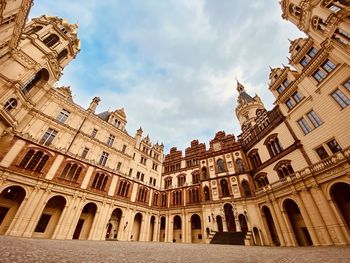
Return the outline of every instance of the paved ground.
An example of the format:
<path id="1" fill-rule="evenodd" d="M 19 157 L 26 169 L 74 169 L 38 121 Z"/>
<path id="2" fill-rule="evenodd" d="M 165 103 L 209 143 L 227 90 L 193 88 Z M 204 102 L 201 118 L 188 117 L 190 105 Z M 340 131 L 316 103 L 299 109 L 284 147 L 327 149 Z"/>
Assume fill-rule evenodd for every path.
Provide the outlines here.
<path id="1" fill-rule="evenodd" d="M 328 262 L 337 263 L 346 262 L 350 262 L 350 246 L 340 247 L 311 247 L 289 248 L 233 246 L 221 245 L 191 244 L 154 243 L 146 242 L 126 242 L 104 241 L 49 240 L 0 236 L 0 262 L 108 262 L 173 262 L 178 263 L 183 262 L 187 263 L 196 262 L 232 262 L 236 263 L 240 262 L 251 263 L 259 262 L 270 263 L 274 262 L 289 263 L 315 262 L 319 263 Z"/>

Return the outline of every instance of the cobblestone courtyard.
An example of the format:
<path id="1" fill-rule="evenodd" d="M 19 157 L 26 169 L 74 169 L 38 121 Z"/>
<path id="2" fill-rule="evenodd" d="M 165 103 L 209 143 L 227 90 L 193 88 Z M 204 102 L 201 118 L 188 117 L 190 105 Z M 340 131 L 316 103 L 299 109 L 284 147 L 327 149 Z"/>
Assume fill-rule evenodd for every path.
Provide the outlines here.
<path id="1" fill-rule="evenodd" d="M 350 262 L 350 246 L 338 247 L 311 247 L 289 248 L 263 247 L 254 247 L 200 244 L 182 244 L 160 243 L 132 242 L 92 241 L 52 240 L 10 237 L 6 236 L 0 236 L 0 262 L 187 262 L 279 262 L 286 263 L 315 262 L 319 263 L 324 262 L 332 262 L 337 263 L 344 262 Z"/>

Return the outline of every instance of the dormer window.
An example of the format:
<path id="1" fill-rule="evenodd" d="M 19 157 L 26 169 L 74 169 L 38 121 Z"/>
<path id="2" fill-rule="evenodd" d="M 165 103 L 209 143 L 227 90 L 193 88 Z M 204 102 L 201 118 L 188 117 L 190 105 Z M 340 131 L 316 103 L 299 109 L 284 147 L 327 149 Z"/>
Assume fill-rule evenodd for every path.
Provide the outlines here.
<path id="1" fill-rule="evenodd" d="M 300 64 L 304 67 L 317 55 L 318 51 L 316 48 L 312 47 L 303 58 L 300 62 Z"/>
<path id="2" fill-rule="evenodd" d="M 118 129 L 120 127 L 121 123 L 118 119 L 115 119 L 114 123 L 114 127 L 115 125 Z"/>

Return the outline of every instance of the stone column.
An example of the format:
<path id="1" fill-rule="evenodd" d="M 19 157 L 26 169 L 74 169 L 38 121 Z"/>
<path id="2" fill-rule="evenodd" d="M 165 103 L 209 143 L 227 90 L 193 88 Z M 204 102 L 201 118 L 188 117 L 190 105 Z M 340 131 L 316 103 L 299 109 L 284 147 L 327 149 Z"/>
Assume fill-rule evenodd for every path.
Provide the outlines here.
<path id="1" fill-rule="evenodd" d="M 319 209 L 316 204 L 313 198 L 308 189 L 306 189 L 300 193 L 302 201 L 303 200 L 304 200 L 304 204 L 306 208 L 306 210 L 310 216 L 311 221 L 314 227 L 319 238 L 321 244 L 324 245 L 333 245 L 333 243 L 323 219 L 322 215 L 320 213 Z"/>
<path id="2" fill-rule="evenodd" d="M 308 231 L 309 231 L 314 246 L 319 246 L 320 244 L 318 237 L 316 233 L 315 228 L 305 207 L 303 200 L 300 196 L 300 194 L 299 192 L 296 196 L 296 198 L 298 202 L 300 207 L 300 211 L 303 218 Z"/>
<path id="3" fill-rule="evenodd" d="M 271 209 L 270 211 L 274 222 L 281 246 L 290 246 L 292 245 L 290 235 L 290 230 L 288 233 L 287 227 L 284 220 L 282 216 L 282 214 L 279 208 L 276 200 L 273 200 L 272 203 Z M 276 212 L 277 210 L 277 214 Z"/>
<path id="4" fill-rule="evenodd" d="M 64 239 L 64 238 L 61 232 L 62 232 L 63 228 L 63 223 L 68 210 L 70 210 L 71 206 L 65 205 L 65 206 L 62 212 L 56 227 L 52 236 L 52 239 Z"/>
<path id="5" fill-rule="evenodd" d="M 31 237 L 33 233 L 35 226 L 35 225 L 38 221 L 46 204 L 47 200 L 47 198 L 51 192 L 51 190 L 49 189 L 44 190 L 46 191 L 42 190 L 44 192 L 43 193 L 40 198 L 40 200 L 36 203 L 38 204 L 32 204 L 32 207 L 36 207 L 36 208 L 33 213 L 28 222 L 28 224 L 23 234 L 23 237 Z"/>
<path id="6" fill-rule="evenodd" d="M 85 197 L 81 198 L 74 197 L 75 199 L 72 214 L 68 216 L 66 224 L 66 239 L 72 239 L 73 237 L 74 232 L 80 217 L 83 207 L 85 201 Z"/>

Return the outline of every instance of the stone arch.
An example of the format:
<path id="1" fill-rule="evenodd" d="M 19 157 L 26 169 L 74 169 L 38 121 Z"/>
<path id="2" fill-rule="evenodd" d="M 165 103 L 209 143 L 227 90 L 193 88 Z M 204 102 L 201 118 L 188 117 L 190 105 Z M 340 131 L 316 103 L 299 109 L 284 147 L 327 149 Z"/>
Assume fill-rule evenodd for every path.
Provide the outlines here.
<path id="1" fill-rule="evenodd" d="M 107 225 L 106 239 L 116 239 L 118 238 L 118 234 L 120 231 L 121 225 L 121 221 L 123 214 L 123 212 L 121 208 L 115 208 L 112 213 Z"/>
<path id="2" fill-rule="evenodd" d="M 226 218 L 227 230 L 230 232 L 236 232 L 235 215 L 234 217 L 233 206 L 231 204 L 227 203 L 224 206 L 225 220 Z"/>
<path id="3" fill-rule="evenodd" d="M 58 226 L 59 221 L 65 207 L 67 203 L 67 199 L 64 196 L 60 195 L 54 195 L 48 199 L 35 228 L 34 232 L 32 236 L 34 237 L 47 238 L 52 238 L 55 231 Z"/>
<path id="4" fill-rule="evenodd" d="M 280 242 L 275 224 L 274 220 L 271 213 L 270 209 L 268 206 L 264 205 L 263 207 L 262 205 L 261 211 L 265 227 L 273 245 L 278 246 L 280 246 Z"/>
<path id="5" fill-rule="evenodd" d="M 85 240 L 89 238 L 95 216 L 96 213 L 98 208 L 95 202 L 87 202 L 82 209 L 82 211 L 73 234 L 73 239 L 80 239 Z"/>
<path id="6" fill-rule="evenodd" d="M 297 204 L 294 200 L 288 198 L 283 201 L 283 206 L 284 210 L 286 213 L 289 220 L 290 225 L 298 245 L 301 246 L 311 246 L 313 243 L 310 235 L 307 228 L 300 210 Z"/>
<path id="7" fill-rule="evenodd" d="M 329 193 L 336 206 L 338 214 L 339 214 L 344 222 L 348 229 L 349 231 L 350 227 L 350 184 L 348 183 L 342 182 L 338 182 L 333 184 L 330 188 Z"/>
<path id="8" fill-rule="evenodd" d="M 160 221 L 160 225 L 159 240 L 161 242 L 165 242 L 165 232 L 166 224 L 166 220 L 165 216 L 161 216 Z"/>
<path id="9" fill-rule="evenodd" d="M 22 92 L 25 94 L 27 94 L 33 87 L 38 86 L 42 86 L 49 81 L 50 77 L 49 71 L 45 68 L 42 68 L 31 78 L 25 82 L 25 83 L 22 88 Z"/>
<path id="10" fill-rule="evenodd" d="M 2 189 L 0 196 L 0 234 L 5 234 L 8 229 L 9 228 L 19 209 L 24 199 L 27 195 L 26 191 L 23 187 L 16 185 L 8 185 Z"/>
<path id="11" fill-rule="evenodd" d="M 142 213 L 138 212 L 135 216 L 134 218 L 132 230 L 130 239 L 133 241 L 140 241 L 141 235 L 141 230 L 143 217 Z"/>
<path id="12" fill-rule="evenodd" d="M 249 232 L 248 231 L 248 226 L 245 215 L 241 214 L 238 217 L 241 228 L 241 231 L 245 233 Z"/>
<path id="13" fill-rule="evenodd" d="M 173 217 L 173 242 L 182 242 L 182 221 L 181 216 L 177 215 Z"/>
<path id="14" fill-rule="evenodd" d="M 191 243 L 201 243 L 203 238 L 202 235 L 202 228 L 201 219 L 199 215 L 197 214 L 193 214 L 191 217 L 190 221 L 191 223 Z"/>

